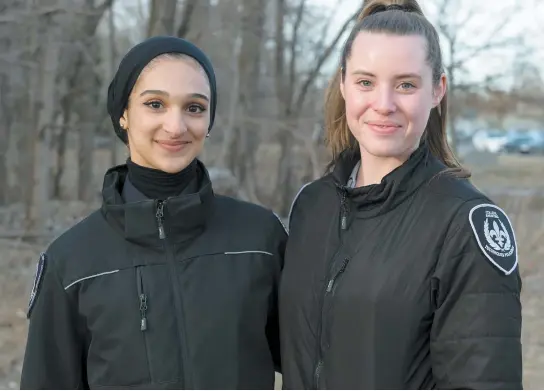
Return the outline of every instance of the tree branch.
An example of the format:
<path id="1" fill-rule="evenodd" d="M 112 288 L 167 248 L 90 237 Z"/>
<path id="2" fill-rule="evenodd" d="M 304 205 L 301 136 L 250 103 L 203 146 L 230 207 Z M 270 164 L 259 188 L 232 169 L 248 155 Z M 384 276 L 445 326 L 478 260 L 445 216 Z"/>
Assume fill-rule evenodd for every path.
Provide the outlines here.
<path id="1" fill-rule="evenodd" d="M 177 37 L 184 37 L 188 34 L 190 27 L 191 18 L 193 14 L 197 4 L 197 0 L 187 0 L 183 10 L 182 20 L 177 30 Z"/>
<path id="2" fill-rule="evenodd" d="M 287 97 L 288 101 L 287 106 L 291 106 L 292 102 L 294 98 L 294 93 L 296 73 L 296 49 L 298 42 L 298 35 L 300 27 L 302 23 L 304 12 L 306 0 L 301 0 L 297 10 L 295 23 L 293 27 L 293 32 L 290 44 L 290 53 L 289 76 L 288 92 Z"/>
<path id="3" fill-rule="evenodd" d="M 311 70 L 302 86 L 301 90 L 298 96 L 296 104 L 297 110 L 301 109 L 303 105 L 308 91 L 311 85 L 319 73 L 322 67 L 331 54 L 345 32 L 352 23 L 354 21 L 355 21 L 361 10 L 356 10 L 358 11 L 353 14 L 345 21 L 343 25 L 339 30 L 337 34 L 334 38 L 325 49 L 321 55 L 317 60 L 315 67 Z"/>

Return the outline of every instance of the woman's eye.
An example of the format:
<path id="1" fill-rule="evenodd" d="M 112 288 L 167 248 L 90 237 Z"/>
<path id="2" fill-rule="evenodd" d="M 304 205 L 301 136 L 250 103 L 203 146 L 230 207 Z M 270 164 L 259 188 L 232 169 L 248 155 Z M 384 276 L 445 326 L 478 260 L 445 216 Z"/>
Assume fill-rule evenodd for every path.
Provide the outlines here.
<path id="1" fill-rule="evenodd" d="M 200 105 L 197 105 L 193 104 L 188 107 L 188 111 L 196 114 L 201 113 L 205 111 L 205 108 Z"/>
<path id="2" fill-rule="evenodd" d="M 415 87 L 412 83 L 406 82 L 404 83 L 402 83 L 401 86 L 402 89 L 408 89 L 415 88 Z"/>
<path id="3" fill-rule="evenodd" d="M 163 106 L 161 102 L 157 101 L 153 101 L 145 103 L 146 106 L 150 107 L 155 110 L 161 109 Z"/>
<path id="4" fill-rule="evenodd" d="M 370 82 L 372 81 L 366 80 L 362 80 L 358 83 L 361 85 L 365 87 L 370 87 L 372 83 Z"/>

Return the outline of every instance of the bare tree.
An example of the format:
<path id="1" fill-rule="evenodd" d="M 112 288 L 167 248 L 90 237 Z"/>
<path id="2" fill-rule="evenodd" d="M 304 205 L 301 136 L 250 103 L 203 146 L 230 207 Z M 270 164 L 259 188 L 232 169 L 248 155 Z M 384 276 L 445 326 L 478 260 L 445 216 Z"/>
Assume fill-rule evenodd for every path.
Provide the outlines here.
<path id="1" fill-rule="evenodd" d="M 463 2 L 463 7 L 460 0 L 437 0 L 436 5 L 438 11 L 435 25 L 444 40 L 447 57 L 446 72 L 448 76 L 448 90 L 449 98 L 448 123 L 453 150 L 455 151 L 457 142 L 456 121 L 460 114 L 456 107 L 457 94 L 458 90 L 476 87 L 474 81 L 467 83 L 461 77 L 466 71 L 467 64 L 471 61 L 477 60 L 482 61 L 497 51 L 503 49 L 514 49 L 525 46 L 521 34 L 508 34 L 508 28 L 516 19 L 519 15 L 520 8 L 519 4 L 513 4 L 505 7 L 493 8 L 497 13 L 498 17 L 490 26 L 488 17 L 484 21 L 478 16 L 482 13 L 477 11 L 477 7 L 483 5 L 476 2 Z M 489 73 L 486 77 L 483 84 L 478 85 L 484 88 L 494 81 L 504 76 L 504 72 L 493 74 Z M 474 36 L 486 38 L 475 40 Z"/>
<path id="2" fill-rule="evenodd" d="M 286 125 L 279 130 L 278 139 L 281 150 L 278 167 L 278 176 L 276 188 L 280 189 L 278 204 L 281 205 L 279 210 L 283 215 L 287 214 L 294 191 L 293 187 L 292 172 L 293 163 L 292 149 L 295 139 L 293 131 L 299 128 L 300 122 L 298 116 L 304 109 L 309 90 L 315 82 L 327 60 L 328 60 L 344 34 L 359 14 L 359 10 L 348 17 L 332 39 L 328 43 L 325 33 L 316 46 L 317 52 L 311 56 L 317 59 L 311 68 L 301 73 L 297 65 L 298 54 L 297 49 L 302 43 L 303 38 L 300 33 L 303 17 L 306 13 L 307 5 L 306 0 L 298 0 L 295 21 L 290 35 L 286 39 L 285 22 L 287 15 L 286 0 L 276 0 L 276 34 L 275 38 L 276 46 L 275 52 L 277 100 L 280 106 L 279 115 L 281 119 Z M 286 42 L 291 43 L 286 48 Z"/>
<path id="3" fill-rule="evenodd" d="M 174 35 L 174 21 L 176 13 L 177 0 L 151 0 L 149 4 L 150 10 L 147 34 L 148 36 L 165 35 Z"/>

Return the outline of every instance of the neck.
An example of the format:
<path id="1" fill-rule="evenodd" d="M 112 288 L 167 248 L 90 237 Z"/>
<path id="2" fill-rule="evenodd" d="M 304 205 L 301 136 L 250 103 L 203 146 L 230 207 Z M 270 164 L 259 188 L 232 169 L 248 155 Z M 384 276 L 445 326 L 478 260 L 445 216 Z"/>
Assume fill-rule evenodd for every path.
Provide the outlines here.
<path id="1" fill-rule="evenodd" d="M 407 160 L 409 156 L 395 157 L 381 157 L 373 155 L 368 152 L 360 145 L 361 159 L 361 163 L 357 177 L 356 187 L 361 187 L 380 183 L 384 177 L 403 164 Z"/>
<path id="2" fill-rule="evenodd" d="M 191 162 L 187 167 L 176 173 L 169 173 L 159 170 L 139 165 L 135 163 L 129 158 L 127 161 L 128 173 L 128 178 L 135 188 L 147 197 L 151 199 L 164 200 L 170 197 L 178 196 L 185 190 L 189 190 L 190 186 L 196 178 L 196 159 Z"/>

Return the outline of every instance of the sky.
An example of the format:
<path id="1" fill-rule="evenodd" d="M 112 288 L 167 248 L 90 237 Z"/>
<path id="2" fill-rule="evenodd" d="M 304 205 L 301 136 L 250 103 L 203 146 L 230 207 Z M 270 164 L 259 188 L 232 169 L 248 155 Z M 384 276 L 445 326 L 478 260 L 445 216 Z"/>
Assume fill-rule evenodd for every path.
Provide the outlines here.
<path id="1" fill-rule="evenodd" d="M 504 24 L 499 33 L 495 35 L 495 39 L 502 39 L 522 33 L 528 47 L 524 53 L 529 61 L 539 69 L 542 78 L 544 78 L 544 0 L 449 0 L 451 11 L 448 15 L 448 21 L 467 21 L 459 30 L 459 47 L 464 53 L 472 47 L 479 47 L 487 42 L 499 23 Z M 480 82 L 489 75 L 502 74 L 507 74 L 507 78 L 501 78 L 504 88 L 508 88 L 513 81 L 511 77 L 515 62 L 520 59 L 519 48 L 511 47 L 476 56 L 466 64 L 467 73 L 460 76 L 470 81 Z M 314 4 L 325 7 L 338 7 L 338 2 L 343 11 L 336 13 L 335 25 L 339 28 L 347 16 L 354 12 L 361 5 L 361 0 L 309 0 Z M 430 21 L 436 25 L 437 19 L 437 0 L 420 0 L 420 4 Z M 444 53 L 445 61 L 448 61 L 448 47 L 442 40 L 442 49 Z M 516 13 L 511 11 L 517 9 Z"/>

